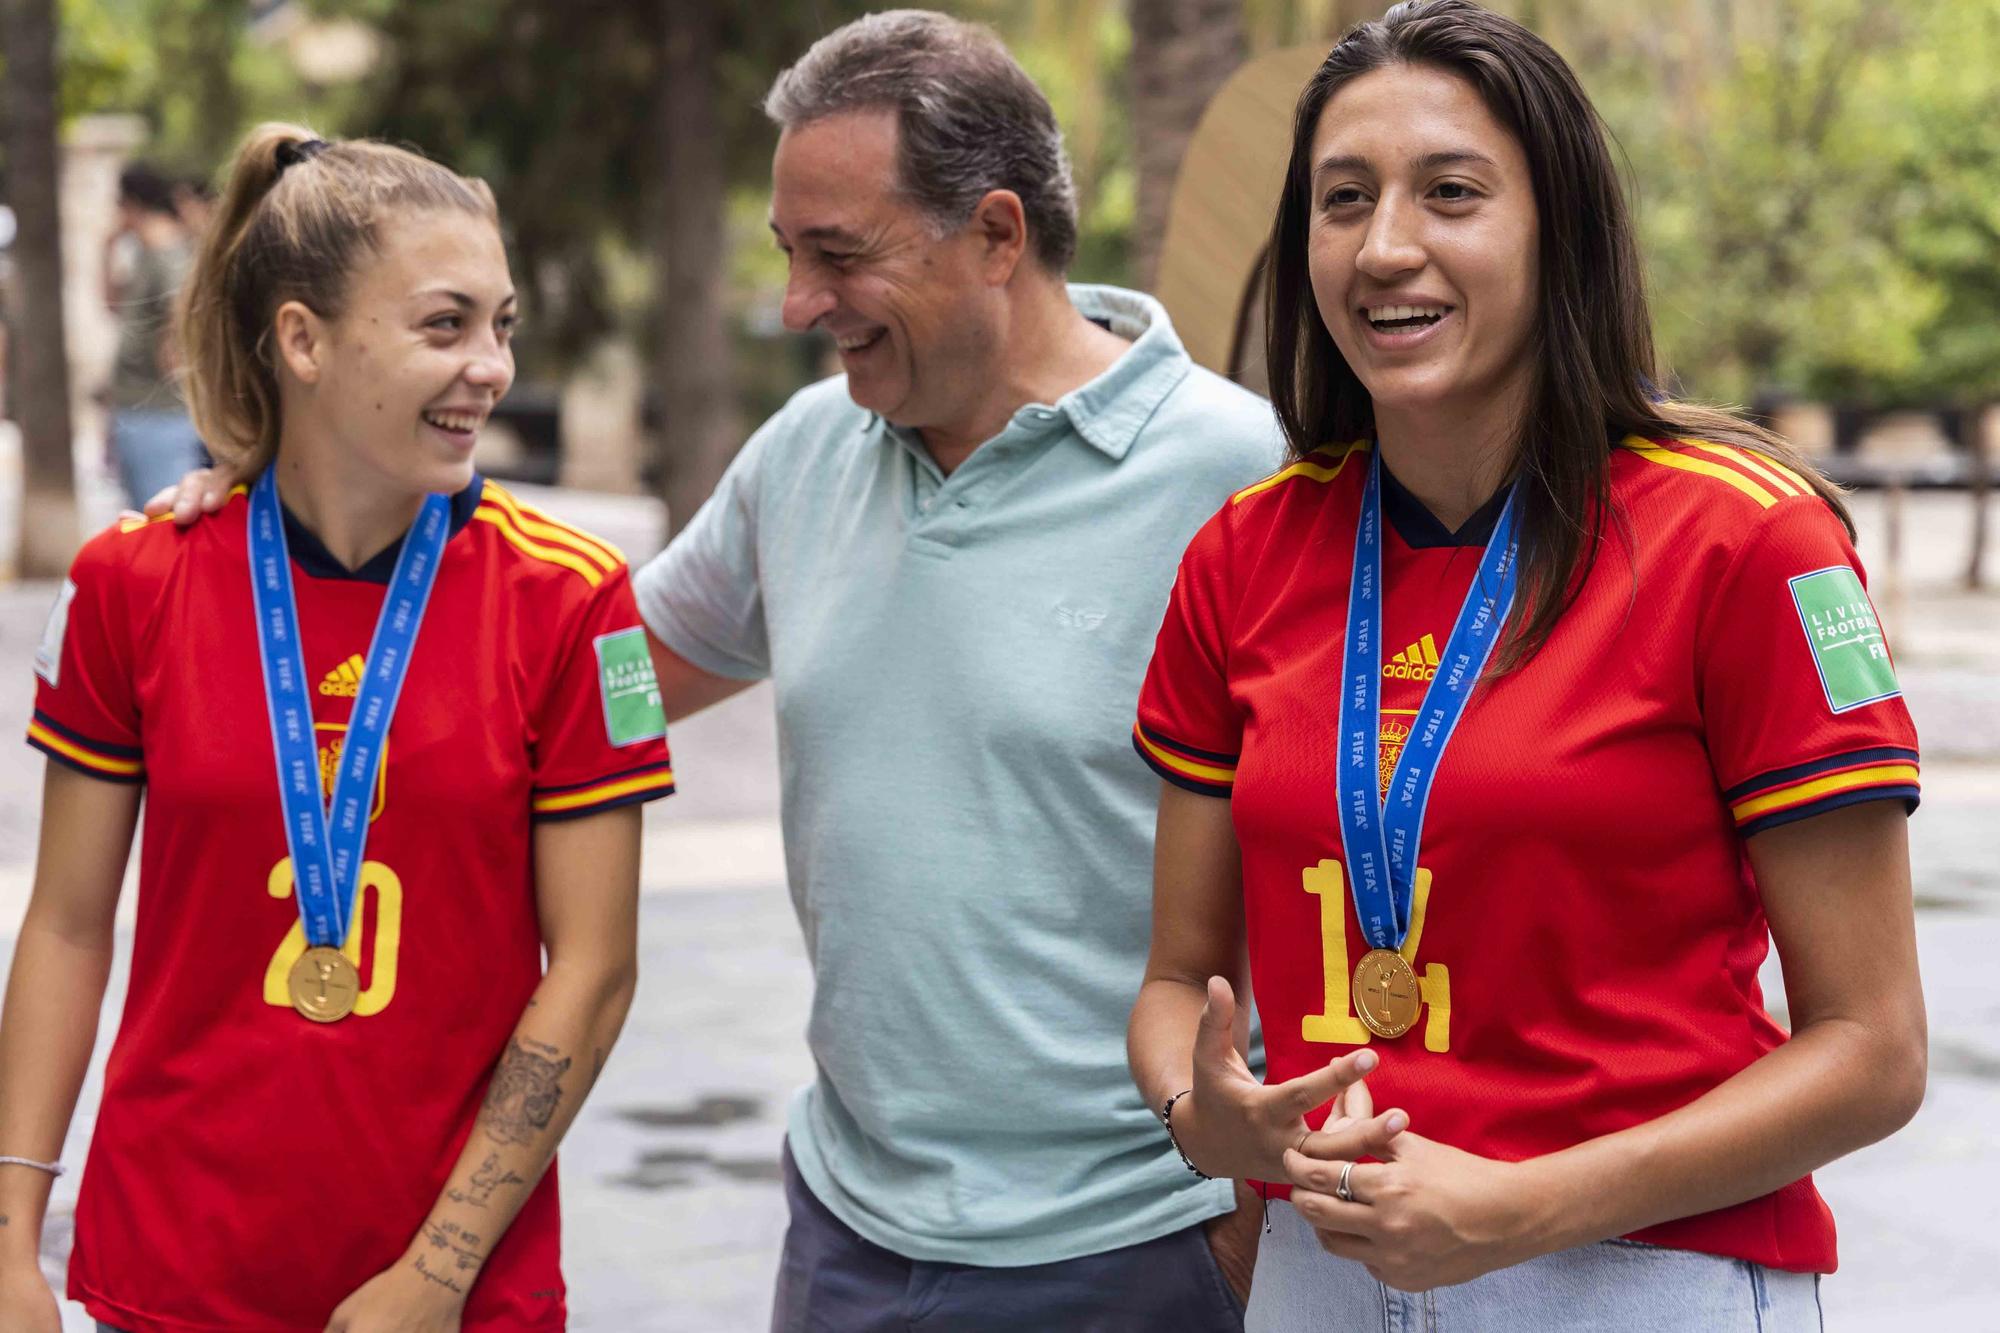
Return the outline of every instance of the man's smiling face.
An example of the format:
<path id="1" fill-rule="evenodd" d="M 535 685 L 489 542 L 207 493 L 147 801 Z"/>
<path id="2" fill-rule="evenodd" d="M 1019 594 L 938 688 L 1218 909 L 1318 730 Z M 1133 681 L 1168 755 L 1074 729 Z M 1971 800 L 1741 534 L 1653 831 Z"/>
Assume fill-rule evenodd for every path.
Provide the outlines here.
<path id="1" fill-rule="evenodd" d="M 919 429 L 953 422 L 988 374 L 985 359 L 995 341 L 986 305 L 993 294 L 982 278 L 976 232 L 966 225 L 940 236 L 935 220 L 898 188 L 898 116 L 891 108 L 839 113 L 784 130 L 774 157 L 770 225 L 791 266 L 782 313 L 786 327 L 798 333 L 819 327 L 835 340 L 853 401 L 902 426 Z"/>

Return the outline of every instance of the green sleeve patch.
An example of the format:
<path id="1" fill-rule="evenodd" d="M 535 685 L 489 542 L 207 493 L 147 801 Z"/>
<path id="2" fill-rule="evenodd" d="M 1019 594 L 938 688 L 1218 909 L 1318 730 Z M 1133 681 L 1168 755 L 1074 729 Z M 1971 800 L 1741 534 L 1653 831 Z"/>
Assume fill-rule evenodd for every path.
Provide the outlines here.
<path id="1" fill-rule="evenodd" d="M 607 736 L 612 747 L 621 747 L 666 735 L 666 726 L 660 694 L 643 627 L 637 627 L 596 637 L 595 642 Z"/>
<path id="2" fill-rule="evenodd" d="M 1901 694 L 1878 618 L 1854 569 L 1836 566 L 1793 577 L 1789 584 L 1829 707 L 1836 714 Z"/>

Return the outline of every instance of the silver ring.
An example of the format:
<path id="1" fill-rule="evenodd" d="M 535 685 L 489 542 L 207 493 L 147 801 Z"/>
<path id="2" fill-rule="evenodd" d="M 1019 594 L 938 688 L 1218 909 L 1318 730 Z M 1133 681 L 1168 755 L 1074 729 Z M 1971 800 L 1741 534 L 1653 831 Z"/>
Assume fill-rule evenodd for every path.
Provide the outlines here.
<path id="1" fill-rule="evenodd" d="M 1349 1182 L 1350 1175 L 1355 1166 L 1354 1162 L 1350 1161 L 1344 1164 L 1334 1193 L 1340 1200 L 1351 1203 L 1356 1201 Z"/>

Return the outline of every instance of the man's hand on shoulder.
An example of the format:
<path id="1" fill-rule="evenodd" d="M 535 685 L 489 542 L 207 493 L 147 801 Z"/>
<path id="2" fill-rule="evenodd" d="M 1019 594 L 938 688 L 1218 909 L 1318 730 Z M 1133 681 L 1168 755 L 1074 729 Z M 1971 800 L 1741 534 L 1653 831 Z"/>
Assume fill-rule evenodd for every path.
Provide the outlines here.
<path id="1" fill-rule="evenodd" d="M 186 526 L 202 515 L 215 512 L 225 503 L 231 489 L 240 480 L 230 471 L 220 465 L 191 471 L 175 485 L 163 489 L 146 502 L 142 517 L 156 518 L 171 512 L 176 524 Z"/>

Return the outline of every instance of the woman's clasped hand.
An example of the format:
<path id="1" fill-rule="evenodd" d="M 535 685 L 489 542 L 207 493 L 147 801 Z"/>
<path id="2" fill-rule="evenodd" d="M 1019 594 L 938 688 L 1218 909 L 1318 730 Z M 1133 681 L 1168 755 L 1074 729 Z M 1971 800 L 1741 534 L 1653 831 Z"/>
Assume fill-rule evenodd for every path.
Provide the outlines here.
<path id="1" fill-rule="evenodd" d="M 1351 1118 L 1341 1119 L 1337 1110 L 1326 1126 L 1283 1154 L 1284 1179 L 1292 1185 L 1291 1205 L 1313 1226 L 1322 1247 L 1329 1253 L 1362 1264 L 1375 1279 L 1407 1293 L 1458 1284 L 1551 1250 L 1535 1238 L 1544 1234 L 1531 1163 L 1504 1162 L 1475 1155 L 1426 1138 L 1409 1128 L 1393 1131 L 1371 1153 L 1378 1161 L 1359 1161 L 1348 1155 Z M 1351 1110 L 1358 1092 L 1365 1109 L 1366 1089 L 1357 1084 L 1347 1098 Z M 1407 1121 L 1397 1111 L 1381 1119 Z M 1344 1175 L 1347 1198 L 1339 1196 Z"/>

